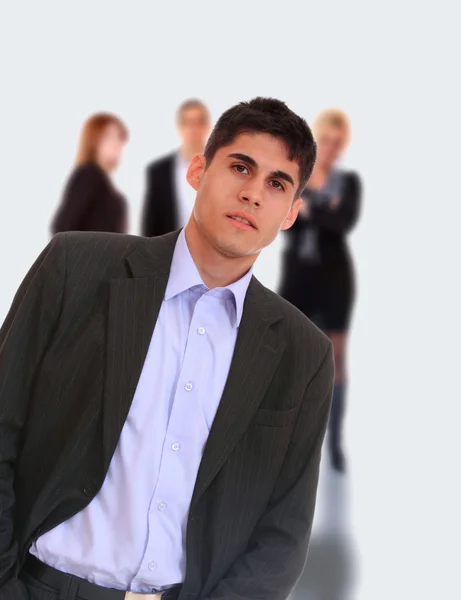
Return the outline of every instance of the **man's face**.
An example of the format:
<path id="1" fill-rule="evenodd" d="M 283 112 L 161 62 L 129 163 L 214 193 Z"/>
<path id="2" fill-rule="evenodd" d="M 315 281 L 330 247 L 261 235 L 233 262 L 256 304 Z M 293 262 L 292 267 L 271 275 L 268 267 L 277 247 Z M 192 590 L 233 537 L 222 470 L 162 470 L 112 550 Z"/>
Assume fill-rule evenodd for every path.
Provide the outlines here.
<path id="1" fill-rule="evenodd" d="M 197 149 L 196 152 L 201 152 L 205 146 L 209 131 L 210 128 L 208 114 L 201 107 L 192 107 L 182 111 L 177 124 L 179 136 L 180 136 L 183 144 L 186 148 L 190 148 Z"/>
<path id="2" fill-rule="evenodd" d="M 207 169 L 203 155 L 195 157 L 190 165 L 187 177 L 189 182 L 197 192 L 193 215 L 199 230 L 222 255 L 235 258 L 257 254 L 274 240 L 280 230 L 290 228 L 297 216 L 301 202 L 295 195 L 299 185 L 299 163 L 288 160 L 286 147 L 282 141 L 268 134 L 241 134 L 229 145 L 218 150 Z M 237 219 L 245 219 L 252 224 L 242 223 Z"/>

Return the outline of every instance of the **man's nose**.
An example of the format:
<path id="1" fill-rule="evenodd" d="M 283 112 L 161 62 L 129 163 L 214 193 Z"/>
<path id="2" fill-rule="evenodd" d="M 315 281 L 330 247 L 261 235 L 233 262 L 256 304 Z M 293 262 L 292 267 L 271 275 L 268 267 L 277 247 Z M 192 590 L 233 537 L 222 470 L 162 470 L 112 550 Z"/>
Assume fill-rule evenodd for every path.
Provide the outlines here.
<path id="1" fill-rule="evenodd" d="M 260 207 L 262 205 L 263 197 L 263 182 L 257 181 L 259 180 L 255 180 L 247 183 L 242 189 L 239 196 L 241 201 L 245 203 L 250 204 L 256 207 Z"/>

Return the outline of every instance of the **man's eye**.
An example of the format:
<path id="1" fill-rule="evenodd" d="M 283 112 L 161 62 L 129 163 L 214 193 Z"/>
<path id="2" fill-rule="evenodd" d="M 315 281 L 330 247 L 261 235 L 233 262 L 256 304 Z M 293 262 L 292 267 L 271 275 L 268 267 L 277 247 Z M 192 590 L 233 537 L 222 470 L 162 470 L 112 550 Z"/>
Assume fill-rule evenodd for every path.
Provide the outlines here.
<path id="1" fill-rule="evenodd" d="M 272 180 L 271 182 L 274 188 L 275 187 L 277 189 L 283 190 L 284 188 L 282 184 L 278 181 L 276 180 Z"/>
<path id="2" fill-rule="evenodd" d="M 240 173 L 248 173 L 248 170 L 246 166 L 242 165 L 234 165 L 234 167 L 232 167 Z"/>

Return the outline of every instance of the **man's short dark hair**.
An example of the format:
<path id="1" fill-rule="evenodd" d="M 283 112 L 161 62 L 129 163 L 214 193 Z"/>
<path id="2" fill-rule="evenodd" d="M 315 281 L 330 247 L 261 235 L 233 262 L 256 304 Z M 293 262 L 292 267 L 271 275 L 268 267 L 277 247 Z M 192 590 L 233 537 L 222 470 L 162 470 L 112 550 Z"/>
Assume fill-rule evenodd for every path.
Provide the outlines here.
<path id="1" fill-rule="evenodd" d="M 209 165 L 219 149 L 232 143 L 237 136 L 244 133 L 265 133 L 278 138 L 285 143 L 288 153 L 289 160 L 298 162 L 300 183 L 296 196 L 297 197 L 301 194 L 312 172 L 316 157 L 316 146 L 312 132 L 305 120 L 296 114 L 282 101 L 271 98 L 258 97 L 246 102 L 242 102 L 232 107 L 223 113 L 213 129 L 206 145 L 204 153 L 207 166 Z"/>

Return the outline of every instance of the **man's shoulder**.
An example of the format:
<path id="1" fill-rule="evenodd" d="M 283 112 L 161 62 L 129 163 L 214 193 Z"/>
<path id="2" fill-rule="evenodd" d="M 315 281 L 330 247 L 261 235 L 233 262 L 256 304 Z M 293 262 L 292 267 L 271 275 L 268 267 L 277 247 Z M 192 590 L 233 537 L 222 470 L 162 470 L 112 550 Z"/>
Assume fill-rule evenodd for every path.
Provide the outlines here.
<path id="1" fill-rule="evenodd" d="M 93 246 L 102 247 L 109 247 L 111 250 L 119 248 L 121 249 L 135 245 L 142 244 L 145 239 L 139 236 L 133 235 L 108 232 L 74 231 L 70 231 L 56 234 L 53 239 L 61 239 L 61 243 L 65 243 L 69 247 L 77 247 L 83 250 L 91 250 Z"/>
<path id="2" fill-rule="evenodd" d="M 176 156 L 176 152 L 171 152 L 161 156 L 148 164 L 147 169 L 149 173 L 154 174 L 167 168 L 171 166 L 174 161 Z"/>
<path id="3" fill-rule="evenodd" d="M 138 249 L 148 248 L 152 243 L 150 239 L 134 235 L 104 232 L 82 232 L 75 231 L 56 234 L 52 240 L 65 251 L 68 264 L 73 271 L 85 271 L 86 275 L 112 272 L 131 254 Z"/>
<path id="4" fill-rule="evenodd" d="M 127 282 L 137 280 L 141 282 L 149 277 L 163 276 L 169 269 L 177 236 L 177 232 L 151 238 L 132 235 L 100 232 L 67 232 L 56 234 L 49 245 L 48 271 L 52 273 L 59 267 L 68 303 L 73 306 L 95 302 L 106 287 L 115 282 L 122 286 Z"/>
<path id="5" fill-rule="evenodd" d="M 330 343 L 329 338 L 309 318 L 296 307 L 278 294 L 263 286 L 266 294 L 270 297 L 271 301 L 276 305 L 281 314 L 286 325 L 285 329 L 290 343 L 295 344 L 304 344 L 307 342 L 318 344 L 326 350 Z"/>

